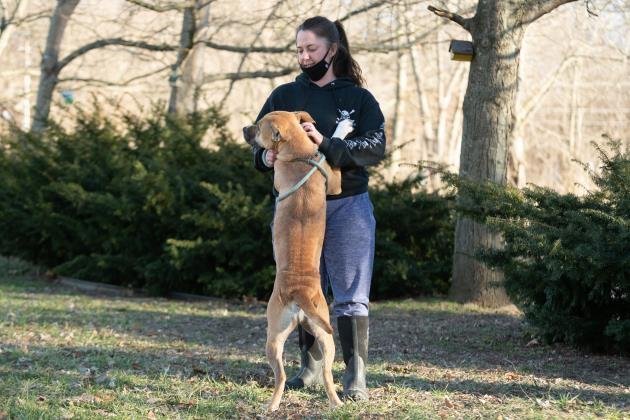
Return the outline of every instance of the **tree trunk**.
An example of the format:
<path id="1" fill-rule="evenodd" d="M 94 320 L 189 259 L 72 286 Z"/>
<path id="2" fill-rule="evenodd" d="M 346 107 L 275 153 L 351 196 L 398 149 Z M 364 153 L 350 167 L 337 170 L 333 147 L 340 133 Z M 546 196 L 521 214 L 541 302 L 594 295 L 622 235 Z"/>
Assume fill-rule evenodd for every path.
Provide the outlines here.
<path id="1" fill-rule="evenodd" d="M 513 185 L 520 189 L 525 187 L 527 182 L 526 177 L 525 143 L 524 138 L 515 131 L 512 144 L 510 148 L 510 154 L 508 160 L 508 181 L 510 185 Z"/>
<path id="2" fill-rule="evenodd" d="M 32 123 L 31 116 L 31 84 L 32 80 L 30 71 L 31 63 L 31 36 L 28 32 L 24 37 L 24 65 L 23 88 L 22 111 L 22 131 L 29 131 Z"/>
<path id="3" fill-rule="evenodd" d="M 397 57 L 397 80 L 396 84 L 394 112 L 392 126 L 392 156 L 391 165 L 388 169 L 388 180 L 394 180 L 399 164 L 401 163 L 402 151 L 400 147 L 404 142 L 405 127 L 404 123 L 405 105 L 406 101 L 403 96 L 407 89 L 407 70 L 405 62 L 405 56 L 403 52 L 398 52 Z"/>
<path id="4" fill-rule="evenodd" d="M 209 28 L 210 10 L 210 3 L 205 0 L 197 0 L 197 8 L 195 14 L 195 31 L 193 35 L 193 47 L 183 65 L 181 73 L 181 82 L 177 97 L 177 111 L 188 113 L 197 111 L 203 80 L 206 55 L 205 53 L 207 48 L 203 42 L 196 41 L 207 40 Z M 208 3 L 204 5 L 201 3 Z"/>
<path id="5" fill-rule="evenodd" d="M 168 107 L 168 113 L 174 113 L 178 112 L 178 105 L 181 101 L 182 92 L 180 92 L 182 86 L 181 73 L 182 67 L 189 55 L 193 47 L 193 42 L 195 34 L 195 30 L 196 10 L 194 6 L 184 8 L 182 26 L 180 34 L 180 43 L 178 51 L 177 61 L 171 66 L 172 70 L 169 79 L 171 90 Z"/>
<path id="6" fill-rule="evenodd" d="M 10 39 L 17 28 L 17 23 L 9 19 L 8 20 L 0 23 L 0 57 L 2 56 L 7 46 Z M 13 19 L 17 19 L 21 20 L 24 16 L 25 11 L 28 7 L 29 0 L 21 0 L 14 6 L 15 10 L 12 11 Z M 0 3 L 0 20 L 5 18 L 6 11 L 4 6 Z"/>
<path id="7" fill-rule="evenodd" d="M 452 121 L 450 138 L 448 146 L 447 154 L 445 158 L 445 162 L 452 162 L 457 168 L 459 165 L 459 161 L 461 150 L 461 141 L 463 129 L 463 99 L 465 96 L 467 83 L 463 83 L 459 86 L 459 90 L 457 98 L 458 104 L 454 114 L 453 123 Z"/>
<path id="8" fill-rule="evenodd" d="M 45 50 L 42 57 L 41 66 L 41 73 L 37 95 L 37 99 L 35 113 L 32 128 L 33 132 L 39 132 L 43 130 L 49 115 L 53 92 L 58 82 L 58 77 L 60 69 L 58 65 L 59 52 L 61 44 L 67 24 L 71 16 L 80 0 L 58 0 L 51 19 Z"/>
<path id="9" fill-rule="evenodd" d="M 573 68 L 571 96 L 570 121 L 569 144 L 569 152 L 572 157 L 575 154 L 576 146 L 581 140 L 579 135 L 581 122 L 580 114 L 579 101 L 580 77 L 580 69 L 579 62 L 576 62 Z"/>
<path id="10" fill-rule="evenodd" d="M 171 89 L 168 111 L 170 113 L 189 113 L 197 110 L 200 91 L 203 83 L 204 55 L 206 46 L 203 42 L 196 42 L 207 40 L 210 14 L 210 2 L 203 0 L 196 0 L 194 7 L 187 7 L 184 11 L 177 62 L 173 65 L 170 79 Z"/>
<path id="11" fill-rule="evenodd" d="M 427 160 L 429 156 L 428 152 L 429 146 L 434 144 L 434 134 L 432 110 L 430 106 L 426 89 L 422 74 L 420 71 L 418 64 L 421 60 L 417 58 L 416 46 L 411 46 L 409 50 L 409 56 L 415 83 L 416 93 L 419 105 L 419 121 L 422 125 L 422 141 L 418 142 L 417 149 L 412 152 L 417 155 L 419 151 L 420 160 Z M 419 45 L 417 48 L 422 48 Z"/>
<path id="12" fill-rule="evenodd" d="M 510 1 L 480 1 L 470 29 L 475 47 L 475 57 L 471 63 L 468 86 L 463 107 L 463 132 L 459 175 L 466 179 L 482 182 L 490 181 L 500 184 L 506 184 L 507 157 L 514 121 L 514 108 L 518 82 L 519 57 L 525 26 L 520 23 Z M 466 218 L 459 218 L 456 227 L 452 285 L 450 291 L 451 297 L 460 302 L 471 302 L 490 307 L 497 307 L 510 303 L 502 285 L 503 277 L 501 272 L 490 269 L 473 257 L 481 248 L 495 248 L 501 246 L 501 237 L 484 226 Z"/>

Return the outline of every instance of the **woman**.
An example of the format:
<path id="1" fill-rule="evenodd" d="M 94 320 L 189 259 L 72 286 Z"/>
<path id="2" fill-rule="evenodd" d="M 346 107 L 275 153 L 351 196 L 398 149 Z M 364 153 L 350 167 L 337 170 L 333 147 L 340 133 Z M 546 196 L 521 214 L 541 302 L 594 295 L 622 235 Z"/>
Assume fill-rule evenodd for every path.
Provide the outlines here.
<path id="1" fill-rule="evenodd" d="M 320 269 L 324 291 L 331 287 L 333 296 L 333 314 L 337 319 L 337 327 L 346 366 L 343 382 L 343 396 L 352 399 L 368 399 L 365 375 L 368 347 L 368 305 L 374 255 L 375 227 L 373 208 L 368 195 L 368 174 L 364 166 L 376 164 L 383 158 L 385 149 L 384 119 L 378 103 L 366 89 L 362 88 L 363 80 L 360 68 L 351 55 L 345 31 L 339 21 L 334 22 L 319 16 L 305 20 L 297 29 L 296 42 L 298 63 L 303 72 L 294 82 L 282 85 L 275 89 L 265 103 L 256 120 L 273 110 L 294 111 L 307 111 L 317 122 L 301 124 L 309 137 L 326 157 L 330 165 L 342 169 L 342 194 L 327 197 L 326 229 Z M 320 381 L 322 356 L 313 336 L 299 326 L 299 341 L 301 352 L 301 369 L 295 377 L 287 381 L 287 388 L 298 389 Z M 254 148 L 255 167 L 261 171 L 272 170 L 276 157 L 274 151 Z"/>

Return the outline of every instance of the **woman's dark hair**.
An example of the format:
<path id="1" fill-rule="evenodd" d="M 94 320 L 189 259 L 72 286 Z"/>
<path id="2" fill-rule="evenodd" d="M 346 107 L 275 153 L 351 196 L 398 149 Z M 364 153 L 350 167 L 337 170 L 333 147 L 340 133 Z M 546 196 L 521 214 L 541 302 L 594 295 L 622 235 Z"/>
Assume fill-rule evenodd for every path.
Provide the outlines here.
<path id="1" fill-rule="evenodd" d="M 335 75 L 341 77 L 345 76 L 349 77 L 359 86 L 363 86 L 364 82 L 360 66 L 351 56 L 348 40 L 342 24 L 339 20 L 333 22 L 325 17 L 319 16 L 315 16 L 304 21 L 297 29 L 296 33 L 302 30 L 308 30 L 325 39 L 331 44 L 336 43 L 338 48 L 333 60 L 333 70 Z"/>

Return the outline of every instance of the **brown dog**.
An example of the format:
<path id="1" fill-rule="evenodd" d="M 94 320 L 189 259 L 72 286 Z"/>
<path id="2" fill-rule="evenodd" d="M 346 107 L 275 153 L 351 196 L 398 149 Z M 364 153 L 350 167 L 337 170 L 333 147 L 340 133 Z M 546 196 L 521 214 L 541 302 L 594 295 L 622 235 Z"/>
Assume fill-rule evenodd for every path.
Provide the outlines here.
<path id="1" fill-rule="evenodd" d="M 332 367 L 335 351 L 327 304 L 321 288 L 319 267 L 325 230 L 326 208 L 326 194 L 339 194 L 341 190 L 341 179 L 339 170 L 332 170 L 328 164 L 323 163 L 328 175 L 327 187 L 325 178 L 318 170 L 298 189 L 285 199 L 276 203 L 273 230 L 273 244 L 276 263 L 276 274 L 274 288 L 267 307 L 267 320 L 268 324 L 266 353 L 275 377 L 275 388 L 268 409 L 272 411 L 277 410 L 285 387 L 286 377 L 283 365 L 283 349 L 286 339 L 299 323 L 314 336 L 322 351 L 324 384 L 331 406 L 335 407 L 342 404 L 335 391 L 332 374 Z M 302 180 L 313 167 L 306 160 L 316 155 L 317 148 L 299 124 L 303 121 L 314 122 L 308 113 L 276 111 L 265 115 L 257 124 L 244 128 L 245 139 L 251 144 L 256 143 L 263 148 L 276 150 L 278 154 L 274 167 L 274 187 L 281 193 L 288 191 Z"/>

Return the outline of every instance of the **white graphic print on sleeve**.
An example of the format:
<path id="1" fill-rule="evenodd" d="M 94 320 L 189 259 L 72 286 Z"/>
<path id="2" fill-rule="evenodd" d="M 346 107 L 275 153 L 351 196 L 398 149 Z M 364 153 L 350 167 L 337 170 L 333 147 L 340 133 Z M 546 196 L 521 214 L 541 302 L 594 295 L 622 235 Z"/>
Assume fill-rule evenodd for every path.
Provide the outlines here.
<path id="1" fill-rule="evenodd" d="M 384 135 L 384 122 L 378 130 L 368 131 L 365 136 L 362 136 L 350 139 L 344 140 L 346 142 L 348 149 L 352 150 L 356 148 L 360 150 L 365 149 L 372 148 L 382 143 Z"/>
<path id="2" fill-rule="evenodd" d="M 351 139 L 345 140 L 349 149 L 353 149 L 356 148 L 360 150 L 374 147 L 382 143 L 384 133 L 381 131 L 371 131 L 364 136 Z"/>

